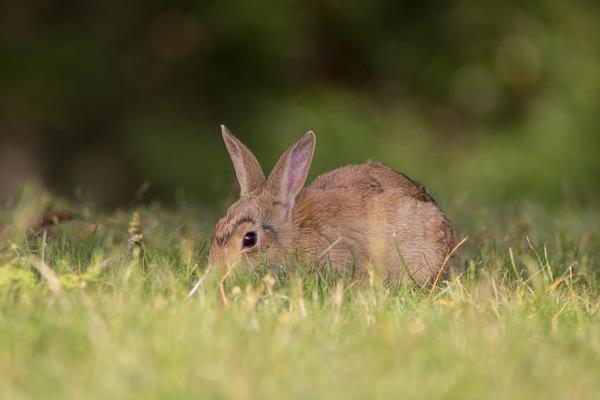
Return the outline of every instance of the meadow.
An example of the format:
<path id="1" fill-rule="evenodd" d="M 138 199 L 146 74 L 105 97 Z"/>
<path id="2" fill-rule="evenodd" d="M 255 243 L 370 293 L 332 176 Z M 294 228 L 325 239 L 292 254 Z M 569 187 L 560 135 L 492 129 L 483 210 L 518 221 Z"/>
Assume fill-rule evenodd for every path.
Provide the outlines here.
<path id="1" fill-rule="evenodd" d="M 457 0 L 451 2 L 345 1 L 291 2 L 187 1 L 163 2 L 86 0 L 82 1 L 14 1 L 0 7 L 0 362 L 0 400 L 57 399 L 323 398 L 566 399 L 599 398 L 600 388 L 600 204 L 600 45 L 590 38 L 600 37 L 600 2 L 547 0 L 542 2 Z M 383 162 L 423 184 L 453 221 L 462 240 L 459 274 L 432 286 L 414 287 L 385 281 L 374 272 L 361 281 L 303 265 L 291 265 L 283 271 L 260 267 L 253 271 L 207 270 L 207 253 L 214 223 L 237 194 L 233 170 L 219 131 L 222 122 L 255 153 L 266 173 L 286 148 L 310 128 L 318 137 L 308 182 L 334 167 L 371 160 Z"/>
<path id="2" fill-rule="evenodd" d="M 25 190 L 20 199 L 4 207 L 0 214 L 0 399 L 150 398 L 446 398 L 467 399 L 594 398 L 600 389 L 600 249 L 600 212 L 594 207 L 571 206 L 553 209 L 534 204 L 452 205 L 447 209 L 467 241 L 460 250 L 462 273 L 436 287 L 412 287 L 386 284 L 374 274 L 359 282 L 296 265 L 281 273 L 264 268 L 223 277 L 223 271 L 206 271 L 207 244 L 213 220 L 194 207 L 182 206 L 170 210 L 154 204 L 105 213 L 73 204 L 36 190 Z M 191 287 L 202 277 L 198 290 L 188 297 Z M 50 210 L 71 210 L 70 218 Z"/>

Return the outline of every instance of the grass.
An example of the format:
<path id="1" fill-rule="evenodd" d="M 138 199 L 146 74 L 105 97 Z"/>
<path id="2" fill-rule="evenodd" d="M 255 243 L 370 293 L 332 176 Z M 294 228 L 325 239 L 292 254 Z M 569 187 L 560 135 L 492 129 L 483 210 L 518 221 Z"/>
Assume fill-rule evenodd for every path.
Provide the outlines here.
<path id="1" fill-rule="evenodd" d="M 185 208 L 170 212 L 151 206 L 105 215 L 80 208 L 76 219 L 35 231 L 29 229 L 42 210 L 69 206 L 47 195 L 32 193 L 0 213 L 0 399 L 61 398 L 362 398 L 449 398 L 466 399 L 593 398 L 600 390 L 600 249 L 600 210 L 593 208 L 550 210 L 530 204 L 511 207 L 458 207 L 451 213 L 462 232 L 468 232 L 469 240 L 462 250 L 464 273 L 434 289 L 386 286 L 374 275 L 366 282 L 352 282 L 326 273 L 308 274 L 301 266 L 279 274 L 265 268 L 229 276 L 220 292 L 221 271 L 211 272 L 191 299 L 186 295 L 204 271 L 208 226 L 201 213 Z"/>

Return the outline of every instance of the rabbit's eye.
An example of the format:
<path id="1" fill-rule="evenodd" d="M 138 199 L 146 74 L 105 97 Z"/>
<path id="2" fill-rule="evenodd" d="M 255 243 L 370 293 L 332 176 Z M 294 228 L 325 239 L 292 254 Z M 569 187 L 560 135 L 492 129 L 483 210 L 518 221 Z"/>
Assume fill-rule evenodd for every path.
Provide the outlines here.
<path id="1" fill-rule="evenodd" d="M 245 233 L 243 240 L 243 247 L 246 248 L 254 247 L 256 245 L 257 241 L 257 236 L 256 232 L 252 231 Z"/>

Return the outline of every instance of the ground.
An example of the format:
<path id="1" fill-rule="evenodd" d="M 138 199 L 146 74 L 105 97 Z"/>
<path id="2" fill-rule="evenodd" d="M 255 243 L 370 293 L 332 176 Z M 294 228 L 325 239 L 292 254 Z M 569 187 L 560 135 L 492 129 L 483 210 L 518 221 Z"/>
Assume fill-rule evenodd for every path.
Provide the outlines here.
<path id="1" fill-rule="evenodd" d="M 435 287 L 412 288 L 386 285 L 375 275 L 360 283 L 323 273 L 310 273 L 299 265 L 282 274 L 265 269 L 229 275 L 224 281 L 222 271 L 209 272 L 192 297 L 189 290 L 205 272 L 206 250 L 212 222 L 201 210 L 177 206 L 170 211 L 157 206 L 139 206 L 126 211 L 104 213 L 66 203 L 36 191 L 0 211 L 0 399 L 59 398 L 146 398 L 446 398 L 467 399 L 592 398 L 600 392 L 600 249 L 600 212 L 597 208 L 573 207 L 548 208 L 533 204 L 452 206 L 448 209 L 463 237 L 469 237 L 461 250 L 463 274 Z M 48 214 L 48 210 L 76 210 L 71 214 Z"/>

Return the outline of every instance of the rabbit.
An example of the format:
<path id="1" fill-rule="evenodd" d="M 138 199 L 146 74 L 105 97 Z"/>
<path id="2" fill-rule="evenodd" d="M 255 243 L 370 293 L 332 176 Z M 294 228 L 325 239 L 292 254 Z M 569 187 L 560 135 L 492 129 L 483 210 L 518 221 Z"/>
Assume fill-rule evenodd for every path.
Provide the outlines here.
<path id="1" fill-rule="evenodd" d="M 216 224 L 209 255 L 209 263 L 228 266 L 240 264 L 255 265 L 264 262 L 271 266 L 281 267 L 289 265 L 293 261 L 308 268 L 326 268 L 363 273 L 372 268 L 384 274 L 384 278 L 424 285 L 438 278 L 454 267 L 451 255 L 455 241 L 455 232 L 452 224 L 423 186 L 404 175 L 382 164 L 370 161 L 359 165 L 348 165 L 319 176 L 309 187 L 304 187 L 314 153 L 316 137 L 312 130 L 306 133 L 282 155 L 267 179 L 253 153 L 222 125 L 222 135 L 233 165 L 240 189 L 240 199 L 229 207 L 225 216 Z"/>

